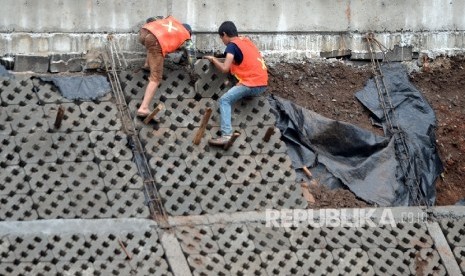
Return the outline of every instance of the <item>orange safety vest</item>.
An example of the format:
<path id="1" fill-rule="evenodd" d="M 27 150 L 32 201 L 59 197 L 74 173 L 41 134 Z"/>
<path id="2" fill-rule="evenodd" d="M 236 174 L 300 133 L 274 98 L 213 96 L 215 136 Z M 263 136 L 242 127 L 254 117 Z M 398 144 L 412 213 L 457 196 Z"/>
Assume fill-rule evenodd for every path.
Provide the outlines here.
<path id="1" fill-rule="evenodd" d="M 258 49 L 250 39 L 245 37 L 237 37 L 230 41 L 235 44 L 236 44 L 241 51 L 243 55 L 243 59 L 240 65 L 231 64 L 231 73 L 244 85 L 252 87 L 261 86 L 266 86 L 268 83 L 268 77 L 267 68 L 263 59 Z"/>
<path id="2" fill-rule="evenodd" d="M 163 55 L 164 56 L 169 53 L 176 51 L 186 40 L 190 39 L 190 35 L 188 31 L 179 21 L 172 16 L 169 16 L 166 18 L 158 20 L 145 24 L 142 28 L 146 29 L 154 35 L 157 39 L 161 47 Z"/>

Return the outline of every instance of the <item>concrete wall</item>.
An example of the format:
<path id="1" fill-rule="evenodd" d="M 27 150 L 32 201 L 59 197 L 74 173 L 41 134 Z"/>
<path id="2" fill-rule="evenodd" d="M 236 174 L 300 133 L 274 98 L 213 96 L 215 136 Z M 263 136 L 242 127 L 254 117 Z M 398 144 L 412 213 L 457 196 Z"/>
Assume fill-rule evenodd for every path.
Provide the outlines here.
<path id="1" fill-rule="evenodd" d="M 375 32 L 378 39 L 386 46 L 392 49 L 396 46 L 409 46 L 416 52 L 422 52 L 434 55 L 440 53 L 452 54 L 464 52 L 465 15 L 465 0 L 292 0 L 239 0 L 235 1 L 217 0 L 8 0 L 0 0 L 2 15 L 0 19 L 0 55 L 17 54 L 81 53 L 104 45 L 108 33 L 114 33 L 124 51 L 131 52 L 140 52 L 144 50 L 136 42 L 136 34 L 139 27 L 147 17 L 155 15 L 165 15 L 172 14 L 181 20 L 190 23 L 195 31 L 194 39 L 199 50 L 204 51 L 223 50 L 224 47 L 216 34 L 217 27 L 225 20 L 231 20 L 235 22 L 240 32 L 250 34 L 268 57 L 294 58 L 317 57 L 324 53 L 350 49 L 354 56 L 363 56 L 367 51 L 364 34 L 368 32 Z"/>

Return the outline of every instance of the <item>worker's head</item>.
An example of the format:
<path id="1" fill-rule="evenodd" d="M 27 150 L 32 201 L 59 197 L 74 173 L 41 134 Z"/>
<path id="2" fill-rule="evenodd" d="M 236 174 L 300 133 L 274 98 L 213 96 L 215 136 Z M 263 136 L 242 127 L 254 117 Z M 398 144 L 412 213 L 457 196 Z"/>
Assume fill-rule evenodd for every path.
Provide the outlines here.
<path id="1" fill-rule="evenodd" d="M 158 20 L 163 19 L 163 16 L 152 16 L 154 17 L 150 17 L 146 19 L 146 23 L 148 23 Z"/>
<path id="2" fill-rule="evenodd" d="M 224 37 L 225 35 L 229 37 L 234 37 L 238 36 L 238 32 L 236 27 L 234 23 L 231 21 L 224 21 L 220 26 L 218 30 L 218 33 L 220 37 Z"/>
<path id="3" fill-rule="evenodd" d="M 189 32 L 190 36 L 192 36 L 192 29 L 190 25 L 186 23 L 181 24 L 183 25 L 185 29 Z"/>

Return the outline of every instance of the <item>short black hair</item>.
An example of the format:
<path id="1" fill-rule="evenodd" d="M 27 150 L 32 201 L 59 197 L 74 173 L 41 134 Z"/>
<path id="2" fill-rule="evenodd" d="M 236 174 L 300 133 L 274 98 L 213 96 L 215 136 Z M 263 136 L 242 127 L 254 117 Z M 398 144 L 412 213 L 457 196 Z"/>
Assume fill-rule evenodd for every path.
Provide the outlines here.
<path id="1" fill-rule="evenodd" d="M 189 32 L 190 36 L 192 36 L 192 29 L 190 25 L 186 23 L 181 24 L 183 25 L 185 29 Z"/>
<path id="2" fill-rule="evenodd" d="M 238 36 L 238 32 L 236 27 L 234 23 L 231 21 L 224 21 L 220 26 L 218 30 L 218 34 L 221 36 L 223 36 L 225 32 L 225 34 L 230 37 L 234 37 Z"/>

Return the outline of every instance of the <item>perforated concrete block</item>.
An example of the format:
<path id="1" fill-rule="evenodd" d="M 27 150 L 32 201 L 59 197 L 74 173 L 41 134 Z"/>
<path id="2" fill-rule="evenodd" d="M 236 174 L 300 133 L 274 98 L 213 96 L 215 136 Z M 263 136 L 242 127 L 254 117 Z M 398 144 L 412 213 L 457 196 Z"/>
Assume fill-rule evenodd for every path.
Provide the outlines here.
<path id="1" fill-rule="evenodd" d="M 103 179 L 106 187 L 109 189 L 118 189 L 116 190 L 125 189 L 123 190 L 132 189 L 142 189 L 143 185 L 143 180 L 139 174 L 137 167 L 135 163 L 131 161 L 121 161 L 117 163 L 110 161 L 103 161 L 99 163 L 100 175 Z"/>
<path id="2" fill-rule="evenodd" d="M 113 215 L 119 217 L 134 217 L 145 218 L 149 217 L 149 210 L 145 204 L 144 192 L 140 190 L 129 190 L 125 191 L 119 190 L 112 190 L 107 192 L 107 195 L 111 205 Z"/>
<path id="3" fill-rule="evenodd" d="M 168 186 L 161 187 L 159 190 L 163 204 L 167 213 L 172 216 L 181 215 L 197 215 L 202 213 L 202 209 L 200 205 L 200 199 L 194 189 L 183 185 L 178 187 Z"/>
<path id="4" fill-rule="evenodd" d="M 56 162 L 57 160 L 56 146 L 53 144 L 52 135 L 49 133 L 39 130 L 40 131 L 29 133 L 20 133 L 14 137 L 17 146 L 21 148 L 19 154 L 22 161 L 26 163 Z"/>
<path id="5" fill-rule="evenodd" d="M 332 250 L 332 254 L 334 259 L 334 264 L 337 265 L 340 274 L 359 275 L 374 275 L 374 270 L 372 266 L 369 262 L 369 258 L 366 252 L 359 248 L 341 248 Z"/>
<path id="6" fill-rule="evenodd" d="M 111 102 L 104 101 L 99 103 L 91 102 L 83 102 L 80 106 L 82 114 L 85 116 L 85 123 L 87 128 L 93 131 L 95 130 L 102 131 L 108 131 L 112 130 L 117 131 L 121 129 L 121 122 L 118 116 L 118 111 L 116 105 Z"/>
<path id="7" fill-rule="evenodd" d="M 98 165 L 92 162 L 65 162 L 61 167 L 63 175 L 61 180 L 66 182 L 69 189 L 73 191 L 103 190 L 104 186 L 104 182 L 101 175 Z"/>
<path id="8" fill-rule="evenodd" d="M 8 221 L 29 220 L 34 220 L 38 218 L 37 212 L 33 208 L 33 201 L 29 196 L 21 194 L 17 194 L 13 195 L 0 195 L 0 220 Z"/>
<path id="9" fill-rule="evenodd" d="M 94 150 L 95 156 L 100 160 L 112 160 L 118 162 L 121 160 L 130 160 L 133 156 L 132 152 L 128 146 L 127 136 L 121 131 L 112 131 L 106 132 L 98 131 L 94 131 L 89 134 L 91 141 L 95 144 Z"/>
<path id="10" fill-rule="evenodd" d="M 2 166 L 6 166 L 15 165 L 19 164 L 20 158 L 19 154 L 20 148 L 16 146 L 14 139 L 11 139 L 9 135 L 4 135 L 0 134 L 0 164 L 2 164 Z"/>
<path id="11" fill-rule="evenodd" d="M 72 210 L 71 205 L 71 201 L 68 194 L 64 192 L 60 191 L 55 191 L 49 193 L 37 192 L 32 195 L 32 199 L 34 203 L 35 209 L 41 219 L 59 219 L 63 218 L 68 219 L 76 218 L 76 214 Z"/>
<path id="12" fill-rule="evenodd" d="M 7 122 L 9 122 L 12 130 L 16 132 L 23 133 L 29 133 L 43 131 L 47 131 L 49 128 L 47 122 L 44 118 L 44 112 L 42 107 L 33 105 L 27 106 L 10 105 L 10 106 L 5 107 L 5 110 L 8 115 Z"/>
<path id="13" fill-rule="evenodd" d="M 13 166 L 8 166 L 0 168 L 0 195 L 6 196 L 10 194 L 27 194 L 31 189 L 26 179 L 26 174 L 23 168 L 19 166 L 15 165 Z"/>
<path id="14" fill-rule="evenodd" d="M 215 241 L 212 229 L 208 226 L 184 226 L 175 228 L 175 233 L 178 240 L 184 253 L 191 255 L 194 254 L 201 254 L 203 255 L 217 253 L 219 249 L 219 244 Z"/>
<path id="15" fill-rule="evenodd" d="M 450 219 L 448 220 L 442 220 L 440 223 L 441 227 L 443 230 L 447 240 L 449 244 L 450 244 L 455 247 L 465 247 L 465 219 Z"/>

